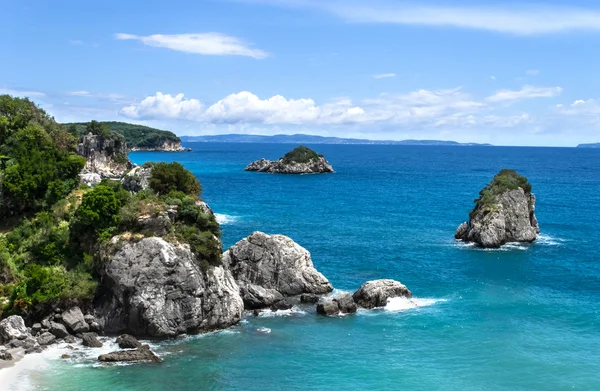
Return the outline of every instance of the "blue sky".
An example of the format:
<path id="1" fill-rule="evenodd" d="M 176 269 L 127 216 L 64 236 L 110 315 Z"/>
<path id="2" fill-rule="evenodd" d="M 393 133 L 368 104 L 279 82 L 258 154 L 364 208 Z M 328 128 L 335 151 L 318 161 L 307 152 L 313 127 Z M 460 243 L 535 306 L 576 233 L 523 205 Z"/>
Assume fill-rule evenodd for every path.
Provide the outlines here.
<path id="1" fill-rule="evenodd" d="M 477 1 L 255 0 L 106 1 L 98 2 L 37 0 L 3 3 L 3 20 L 0 26 L 0 93 L 31 97 L 60 121 L 117 120 L 144 124 L 174 131 L 179 135 L 234 133 L 274 134 L 299 133 L 378 139 L 438 139 L 511 145 L 571 146 L 586 142 L 600 142 L 600 79 L 599 75 L 600 5 L 590 0 L 536 2 Z"/>

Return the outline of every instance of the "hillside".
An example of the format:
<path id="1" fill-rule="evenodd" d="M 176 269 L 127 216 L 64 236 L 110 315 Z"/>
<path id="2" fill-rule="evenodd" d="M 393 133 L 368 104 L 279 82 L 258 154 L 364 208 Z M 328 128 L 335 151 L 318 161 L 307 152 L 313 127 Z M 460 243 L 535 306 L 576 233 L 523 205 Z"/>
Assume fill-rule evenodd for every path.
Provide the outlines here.
<path id="1" fill-rule="evenodd" d="M 227 134 L 223 135 L 201 136 L 181 136 L 182 142 L 224 142 L 247 143 L 264 143 L 317 144 L 366 144 L 389 145 L 439 145 L 462 146 L 490 146 L 490 144 L 464 143 L 460 143 L 453 141 L 431 140 L 374 140 L 350 138 L 328 137 L 301 134 L 289 135 L 275 135 L 271 136 L 257 135 L 233 134 Z"/>
<path id="2" fill-rule="evenodd" d="M 182 150 L 180 144 L 181 140 L 173 133 L 169 131 L 161 130 L 145 126 L 120 122 L 110 121 L 112 122 L 99 122 L 105 124 L 110 130 L 118 133 L 124 136 L 127 144 L 130 149 L 135 150 Z M 87 123 L 66 123 L 65 126 L 75 125 L 80 135 L 84 133 Z"/>

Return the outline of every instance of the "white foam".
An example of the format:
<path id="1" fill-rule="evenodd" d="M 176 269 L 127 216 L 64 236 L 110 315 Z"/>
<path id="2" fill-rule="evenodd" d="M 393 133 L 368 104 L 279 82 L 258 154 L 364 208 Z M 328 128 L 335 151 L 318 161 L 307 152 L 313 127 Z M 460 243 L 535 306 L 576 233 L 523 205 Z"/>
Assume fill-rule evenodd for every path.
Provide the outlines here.
<path id="1" fill-rule="evenodd" d="M 264 311 L 260 312 L 259 317 L 267 318 L 274 317 L 283 317 L 298 316 L 302 316 L 306 315 L 306 312 L 294 306 L 290 309 L 285 310 L 269 311 Z"/>
<path id="2" fill-rule="evenodd" d="M 440 302 L 445 302 L 445 299 L 416 298 L 396 297 L 388 299 L 387 304 L 384 308 L 385 311 L 393 312 L 397 312 L 404 311 L 416 308 L 430 306 Z"/>
<path id="3" fill-rule="evenodd" d="M 227 215 L 228 214 L 215 213 L 215 217 L 217 222 L 222 225 L 231 224 L 235 223 L 238 219 L 238 217 L 237 216 Z"/>
<path id="4" fill-rule="evenodd" d="M 271 329 L 266 327 L 261 327 L 255 330 L 259 333 L 265 334 L 269 334 L 271 333 Z"/>
<path id="5" fill-rule="evenodd" d="M 549 235 L 543 234 L 538 234 L 537 239 L 535 243 L 538 244 L 550 246 L 561 246 L 565 241 L 564 239 L 556 238 Z"/>

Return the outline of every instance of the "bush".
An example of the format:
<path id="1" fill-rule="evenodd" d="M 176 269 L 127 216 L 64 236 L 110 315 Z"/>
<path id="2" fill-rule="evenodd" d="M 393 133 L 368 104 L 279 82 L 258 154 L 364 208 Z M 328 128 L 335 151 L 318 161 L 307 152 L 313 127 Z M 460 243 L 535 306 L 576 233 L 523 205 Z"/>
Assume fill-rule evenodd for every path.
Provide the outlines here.
<path id="1" fill-rule="evenodd" d="M 316 152 L 309 148 L 304 146 L 299 146 L 294 149 L 286 154 L 283 158 L 283 162 L 286 164 L 297 163 L 307 163 L 313 161 L 317 161 L 322 155 L 317 154 Z"/>
<path id="2" fill-rule="evenodd" d="M 526 178 L 518 174 L 515 170 L 504 169 L 495 175 L 492 181 L 479 193 L 480 197 L 475 200 L 478 207 L 487 208 L 489 209 L 495 202 L 496 196 L 508 191 L 522 188 L 526 194 L 531 193 L 532 187 Z"/>
<path id="3" fill-rule="evenodd" d="M 174 191 L 178 191 L 187 195 L 200 196 L 201 192 L 201 187 L 199 182 L 195 176 L 189 171 L 184 168 L 181 164 L 176 162 L 170 163 L 160 162 L 162 163 L 157 163 L 152 166 L 151 177 L 149 183 L 149 187 L 155 191 L 160 196 L 166 195 Z"/>

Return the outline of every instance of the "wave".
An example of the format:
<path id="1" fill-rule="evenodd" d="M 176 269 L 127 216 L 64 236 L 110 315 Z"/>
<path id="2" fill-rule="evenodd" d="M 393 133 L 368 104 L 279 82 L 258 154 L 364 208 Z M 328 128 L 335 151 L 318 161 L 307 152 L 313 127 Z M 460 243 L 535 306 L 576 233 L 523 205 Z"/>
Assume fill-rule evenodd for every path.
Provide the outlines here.
<path id="1" fill-rule="evenodd" d="M 454 241 L 453 246 L 461 249 L 465 249 L 478 251 L 493 252 L 519 251 L 526 251 L 530 247 L 530 243 L 513 242 L 509 242 L 498 248 L 485 248 L 479 247 L 476 243 L 470 242 Z"/>
<path id="2" fill-rule="evenodd" d="M 217 222 L 222 225 L 231 224 L 235 223 L 238 219 L 238 217 L 237 216 L 227 215 L 228 214 L 215 213 L 215 217 Z"/>
<path id="3" fill-rule="evenodd" d="M 448 301 L 445 299 L 417 298 L 395 297 L 395 298 L 389 298 L 387 304 L 384 308 L 385 311 L 392 312 L 399 312 L 421 307 L 425 307 L 437 304 L 438 303 Z"/>
<path id="4" fill-rule="evenodd" d="M 537 244 L 549 246 L 559 246 L 563 245 L 566 240 L 548 235 L 546 234 L 538 234 L 537 239 L 535 243 Z"/>
<path id="5" fill-rule="evenodd" d="M 259 312 L 261 313 L 257 316 L 262 318 L 279 317 L 302 316 L 306 315 L 308 313 L 307 312 L 300 309 L 295 306 L 290 309 L 286 310 L 268 311 L 270 310 Z"/>
<path id="6" fill-rule="evenodd" d="M 269 334 L 271 333 L 271 329 L 266 327 L 259 327 L 261 328 L 257 328 L 256 331 L 258 333 L 265 334 Z"/>

